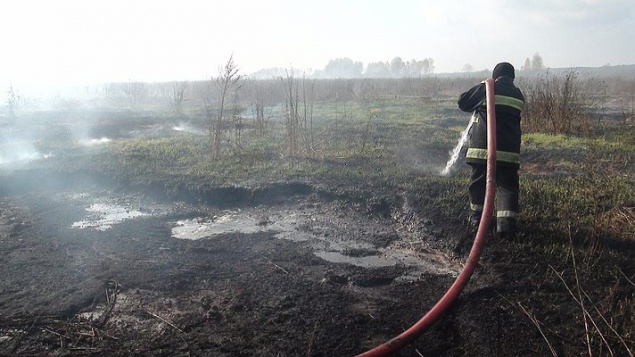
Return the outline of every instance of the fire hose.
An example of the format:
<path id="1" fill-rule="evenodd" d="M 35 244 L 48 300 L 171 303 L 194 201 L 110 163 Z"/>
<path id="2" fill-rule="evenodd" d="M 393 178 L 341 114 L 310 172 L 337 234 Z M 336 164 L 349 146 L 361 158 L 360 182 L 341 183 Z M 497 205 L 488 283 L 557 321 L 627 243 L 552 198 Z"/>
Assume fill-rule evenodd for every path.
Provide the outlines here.
<path id="1" fill-rule="evenodd" d="M 486 94 L 487 120 L 487 159 L 486 180 L 485 199 L 480 221 L 474 242 L 466 262 L 462 270 L 448 290 L 434 306 L 417 322 L 404 332 L 388 341 L 370 350 L 356 356 L 358 357 L 382 357 L 391 355 L 412 342 L 420 336 L 445 315 L 446 311 L 450 308 L 469 281 L 475 270 L 488 234 L 493 212 L 496 183 L 496 129 L 494 85 L 494 78 L 485 80 Z"/>

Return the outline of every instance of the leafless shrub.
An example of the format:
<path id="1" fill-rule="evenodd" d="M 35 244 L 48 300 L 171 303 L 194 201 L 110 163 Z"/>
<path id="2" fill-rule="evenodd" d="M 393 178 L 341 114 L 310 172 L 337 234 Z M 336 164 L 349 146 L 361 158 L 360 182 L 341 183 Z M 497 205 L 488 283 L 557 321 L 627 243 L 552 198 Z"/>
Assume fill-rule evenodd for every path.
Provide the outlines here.
<path id="1" fill-rule="evenodd" d="M 232 113 L 231 118 L 231 122 L 232 126 L 231 137 L 232 147 L 235 153 L 239 155 L 243 153 L 243 145 L 242 141 L 243 137 L 244 117 L 243 119 L 242 113 L 244 109 L 240 103 L 239 92 L 236 90 L 232 92 L 231 101 L 231 109 Z"/>
<path id="2" fill-rule="evenodd" d="M 604 99 L 603 83 L 592 78 L 582 79 L 577 71 L 572 70 L 560 76 L 547 73 L 538 75 L 535 79 L 521 82 L 526 99 L 526 103 L 523 118 L 524 130 L 532 132 L 547 132 L 557 134 L 585 133 L 589 130 L 593 111 L 599 108 Z"/>
<path id="3" fill-rule="evenodd" d="M 184 81 L 185 82 L 173 82 L 172 85 L 171 99 L 176 114 L 179 115 L 183 113 L 184 105 L 186 99 L 186 95 L 189 87 L 189 83 Z"/>
<path id="4" fill-rule="evenodd" d="M 233 54 L 224 66 L 219 69 L 219 76 L 215 82 L 218 92 L 218 109 L 215 113 L 211 96 L 206 96 L 205 101 L 205 106 L 208 118 L 210 135 L 211 148 L 211 152 L 213 160 L 218 160 L 220 153 L 220 149 L 224 126 L 224 117 L 226 113 L 226 107 L 228 100 L 232 99 L 236 102 L 236 93 L 240 88 L 240 81 L 242 77 L 239 73 L 239 70 L 233 59 Z"/>
<path id="5" fill-rule="evenodd" d="M 285 87 L 287 97 L 285 103 L 285 117 L 286 135 L 288 154 L 291 157 L 298 157 L 298 145 L 299 111 L 298 107 L 299 105 L 299 93 L 292 71 L 287 71 L 286 77 L 283 80 Z"/>
<path id="6" fill-rule="evenodd" d="M 256 131 L 259 136 L 263 137 L 265 133 L 266 122 L 265 111 L 265 89 L 261 83 L 268 83 L 264 81 L 250 81 L 251 87 L 253 87 L 253 90 L 251 102 Z"/>
<path id="7" fill-rule="evenodd" d="M 15 92 L 13 86 L 9 86 L 9 88 L 7 91 L 7 99 L 6 101 L 7 105 L 8 115 L 10 118 L 14 118 L 18 115 L 16 115 L 17 109 L 21 101 L 21 96 Z"/>
<path id="8" fill-rule="evenodd" d="M 313 126 L 313 111 L 315 87 L 316 81 L 314 80 L 308 80 L 305 76 L 302 81 L 302 116 L 303 120 L 302 125 L 302 137 L 307 150 L 312 156 L 315 152 L 315 142 Z"/>

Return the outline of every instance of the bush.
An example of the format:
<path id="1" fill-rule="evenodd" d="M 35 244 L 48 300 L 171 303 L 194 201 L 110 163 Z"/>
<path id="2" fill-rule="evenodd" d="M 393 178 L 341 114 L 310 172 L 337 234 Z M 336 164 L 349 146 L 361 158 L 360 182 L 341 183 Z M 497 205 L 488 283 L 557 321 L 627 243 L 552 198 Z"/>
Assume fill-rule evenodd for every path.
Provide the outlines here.
<path id="1" fill-rule="evenodd" d="M 526 98 L 525 109 L 523 113 L 523 130 L 530 132 L 544 132 L 556 134 L 576 134 L 588 132 L 592 114 L 604 101 L 604 83 L 597 81 L 592 78 L 581 79 L 579 73 L 572 70 L 560 76 L 548 73 L 538 75 L 536 78 L 520 84 Z"/>

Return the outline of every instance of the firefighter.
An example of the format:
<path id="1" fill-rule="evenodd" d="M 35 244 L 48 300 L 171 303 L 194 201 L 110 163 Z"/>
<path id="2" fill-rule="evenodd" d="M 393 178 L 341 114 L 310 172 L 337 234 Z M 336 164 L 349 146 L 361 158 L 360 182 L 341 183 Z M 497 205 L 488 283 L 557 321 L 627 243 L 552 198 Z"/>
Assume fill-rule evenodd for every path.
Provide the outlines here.
<path id="1" fill-rule="evenodd" d="M 496 202 L 496 232 L 505 239 L 514 239 L 517 231 L 517 218 L 519 211 L 519 178 L 518 173 L 520 162 L 521 129 L 520 124 L 521 114 L 524 104 L 524 97 L 520 89 L 514 85 L 515 69 L 510 63 L 503 62 L 496 65 L 493 71 L 492 76 L 495 81 L 495 101 L 497 149 L 496 154 L 497 163 L 496 170 L 497 197 Z M 487 124 L 486 91 L 484 81 L 462 94 L 458 101 L 458 106 L 462 111 L 474 113 L 466 156 L 466 163 L 471 166 L 471 181 L 468 189 L 469 194 L 471 214 L 468 223 L 473 227 L 477 227 L 479 223 L 485 198 L 487 145 Z"/>

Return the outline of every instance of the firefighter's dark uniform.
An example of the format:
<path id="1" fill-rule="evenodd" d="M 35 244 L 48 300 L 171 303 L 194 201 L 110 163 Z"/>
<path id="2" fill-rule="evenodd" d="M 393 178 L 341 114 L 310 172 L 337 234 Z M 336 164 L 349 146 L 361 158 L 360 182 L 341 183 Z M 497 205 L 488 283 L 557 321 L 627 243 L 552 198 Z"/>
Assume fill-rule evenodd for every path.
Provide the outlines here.
<path id="1" fill-rule="evenodd" d="M 521 130 L 520 126 L 521 114 L 524 104 L 524 97 L 521 91 L 513 83 L 515 77 L 513 65 L 506 63 L 499 63 L 495 68 L 492 76 L 495 80 L 495 100 L 497 148 L 496 153 L 497 162 L 496 177 L 497 189 L 496 212 L 497 231 L 511 237 L 515 235 L 517 227 L 517 216 L 519 212 L 519 181 L 518 172 L 520 161 Z M 472 168 L 471 182 L 469 188 L 470 205 L 472 212 L 470 220 L 471 224 L 477 224 L 483 209 L 485 194 L 485 186 L 487 147 L 487 116 L 485 83 L 473 87 L 461 95 L 458 101 L 458 105 L 461 110 L 468 112 L 474 112 L 468 147 L 466 155 L 466 161 Z"/>

